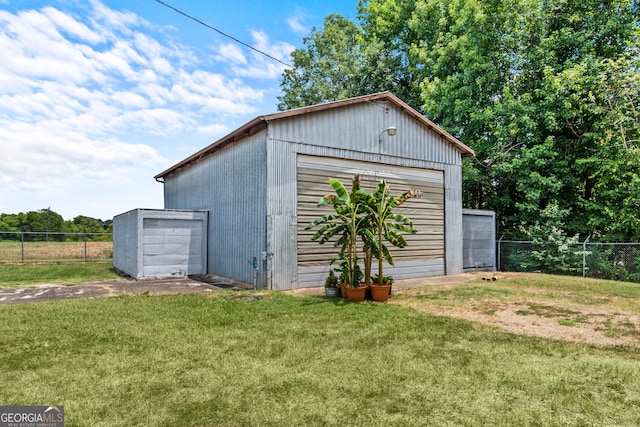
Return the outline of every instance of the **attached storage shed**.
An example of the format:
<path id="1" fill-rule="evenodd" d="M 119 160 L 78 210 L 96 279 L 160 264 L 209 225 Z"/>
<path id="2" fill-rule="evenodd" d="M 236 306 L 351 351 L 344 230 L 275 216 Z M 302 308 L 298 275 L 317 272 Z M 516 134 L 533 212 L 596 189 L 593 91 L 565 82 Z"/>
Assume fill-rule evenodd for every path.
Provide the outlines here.
<path id="1" fill-rule="evenodd" d="M 385 271 L 398 279 L 460 273 L 463 269 L 462 252 L 462 197 L 461 158 L 474 155 L 472 150 L 425 118 L 390 92 L 376 94 L 296 109 L 258 117 L 235 131 L 156 176 L 157 180 L 164 183 L 165 209 L 210 210 L 207 272 L 249 283 L 253 282 L 254 266 L 258 268 L 258 285 L 274 289 L 291 289 L 321 285 L 330 268 L 329 263 L 336 251 L 331 244 L 321 245 L 310 241 L 311 233 L 303 229 L 313 219 L 328 211 L 315 207 L 321 196 L 332 192 L 327 178 L 338 178 L 348 186 L 356 173 L 363 175 L 364 186 L 372 189 L 382 177 L 387 181 L 396 195 L 410 189 L 422 190 L 421 199 L 412 199 L 402 207 L 404 213 L 414 220 L 418 233 L 410 237 L 407 248 L 395 251 L 396 266 Z M 391 125 L 398 130 L 394 137 L 386 131 Z"/>
<path id="2" fill-rule="evenodd" d="M 113 264 L 115 268 L 134 278 L 151 277 L 180 276 L 206 273 L 207 231 L 208 211 L 200 211 L 136 209 L 114 217 L 113 238 Z"/>
<path id="3" fill-rule="evenodd" d="M 495 212 L 491 211 L 483 210 L 463 209 L 463 267 L 464 271 L 482 270 L 492 271 L 496 271 L 496 223 Z"/>

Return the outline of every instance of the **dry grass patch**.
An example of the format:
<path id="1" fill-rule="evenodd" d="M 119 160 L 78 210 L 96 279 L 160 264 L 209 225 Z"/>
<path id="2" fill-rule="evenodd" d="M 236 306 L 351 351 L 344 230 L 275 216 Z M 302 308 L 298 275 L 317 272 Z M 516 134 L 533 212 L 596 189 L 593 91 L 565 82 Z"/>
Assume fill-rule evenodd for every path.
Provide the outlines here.
<path id="1" fill-rule="evenodd" d="M 640 348 L 640 284 L 538 274 L 498 273 L 498 281 L 484 281 L 479 273 L 474 280 L 461 284 L 431 285 L 412 289 L 397 291 L 391 303 L 407 306 L 437 314 L 451 316 L 498 326 L 512 332 L 543 337 L 604 345 L 622 345 Z"/>
<path id="2" fill-rule="evenodd" d="M 24 242 L 24 261 L 45 261 L 76 260 L 80 261 L 85 259 L 85 242 Z M 88 241 L 86 244 L 86 258 L 94 260 L 108 259 L 112 256 L 113 246 L 113 242 L 106 242 Z M 23 248 L 21 242 L 11 241 L 2 241 L 0 244 L 0 262 L 21 262 Z"/>

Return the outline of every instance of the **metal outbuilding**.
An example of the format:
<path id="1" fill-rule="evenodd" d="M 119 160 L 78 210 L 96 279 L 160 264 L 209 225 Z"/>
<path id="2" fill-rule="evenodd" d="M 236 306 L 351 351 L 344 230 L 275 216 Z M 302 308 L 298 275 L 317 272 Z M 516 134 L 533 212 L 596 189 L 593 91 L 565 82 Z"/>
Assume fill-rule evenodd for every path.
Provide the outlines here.
<path id="1" fill-rule="evenodd" d="M 206 273 L 207 265 L 207 233 L 208 211 L 198 211 L 141 209 L 135 209 L 128 212 L 115 216 L 113 220 L 113 266 L 119 271 L 134 278 L 197 275 Z"/>
<path id="2" fill-rule="evenodd" d="M 375 94 L 301 108 L 260 116 L 156 176 L 156 180 L 164 183 L 164 201 L 166 209 L 209 210 L 207 272 L 249 283 L 257 280 L 258 286 L 281 290 L 322 285 L 330 267 L 329 262 L 337 252 L 331 244 L 320 245 L 310 240 L 311 233 L 303 229 L 312 220 L 331 209 L 315 207 L 321 195 L 333 193 L 327 179 L 333 176 L 349 186 L 354 174 L 362 174 L 364 186 L 372 189 L 382 177 L 390 184 L 393 195 L 412 189 L 421 190 L 422 198 L 409 200 L 401 210 L 414 221 L 418 233 L 408 237 L 408 247 L 393 252 L 396 263 L 384 272 L 397 279 L 461 273 L 463 269 L 462 236 L 462 157 L 475 156 L 473 151 L 389 92 Z"/>

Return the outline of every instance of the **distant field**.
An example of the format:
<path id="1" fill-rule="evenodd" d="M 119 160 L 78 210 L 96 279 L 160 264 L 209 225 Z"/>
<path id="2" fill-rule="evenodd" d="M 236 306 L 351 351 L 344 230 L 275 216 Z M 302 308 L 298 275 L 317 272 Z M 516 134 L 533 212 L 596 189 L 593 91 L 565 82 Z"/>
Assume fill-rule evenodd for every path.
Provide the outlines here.
<path id="1" fill-rule="evenodd" d="M 0 241 L 0 262 L 42 261 L 82 261 L 86 259 L 91 260 L 106 260 L 112 258 L 113 245 L 112 242 L 101 242 L 87 241 L 85 249 L 85 242 L 26 242 L 22 243 L 18 241 Z"/>

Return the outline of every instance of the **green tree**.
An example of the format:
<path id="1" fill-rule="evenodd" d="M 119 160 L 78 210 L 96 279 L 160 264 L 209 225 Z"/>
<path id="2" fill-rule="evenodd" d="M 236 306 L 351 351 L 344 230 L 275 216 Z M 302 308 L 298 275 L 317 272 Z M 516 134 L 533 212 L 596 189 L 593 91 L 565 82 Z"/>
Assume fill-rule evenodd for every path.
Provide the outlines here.
<path id="1" fill-rule="evenodd" d="M 91 233 L 100 233 L 104 231 L 100 220 L 93 218 L 85 216 L 80 215 L 75 217 L 72 222 L 75 227 L 76 232 Z"/>
<path id="2" fill-rule="evenodd" d="M 342 19 L 340 28 L 351 28 L 356 47 L 334 42 L 331 36 L 339 30 L 326 26 L 306 40 L 307 48 L 297 52 L 306 62 L 295 62 L 296 68 L 288 73 L 305 77 L 299 82 L 283 79 L 284 96 L 298 100 L 297 106 L 389 89 L 476 151 L 477 157 L 463 161 L 464 201 L 466 207 L 496 209 L 503 232 L 518 234 L 521 223 L 533 224 L 554 200 L 560 210 L 568 212 L 562 223 L 568 234 L 589 234 L 608 239 L 639 239 L 640 233 L 638 194 L 639 85 L 638 78 L 640 43 L 639 2 L 626 0 L 562 0 L 555 2 L 532 2 L 521 0 L 372 0 L 359 2 L 359 27 Z"/>
<path id="3" fill-rule="evenodd" d="M 15 214 L 10 214 L 2 213 L 0 216 L 0 231 L 18 232 L 23 230 L 22 229 L 25 218 L 23 213 Z"/>
<path id="4" fill-rule="evenodd" d="M 64 220 L 62 216 L 48 208 L 35 211 L 30 211 L 25 214 L 25 218 L 22 227 L 22 231 L 34 233 L 43 233 L 45 240 L 62 240 L 63 236 L 56 234 L 51 235 L 48 233 L 58 233 L 64 231 Z M 42 236 L 34 236 L 35 239 L 40 239 Z"/>
<path id="5" fill-rule="evenodd" d="M 292 55 L 294 68 L 285 70 L 283 75 L 281 84 L 284 93 L 279 99 L 279 109 L 284 110 L 346 98 L 351 96 L 363 94 L 361 65 L 360 60 L 361 32 L 357 25 L 338 14 L 331 14 L 325 18 L 321 31 L 313 28 L 310 35 L 303 40 L 306 48 L 293 50 Z"/>

